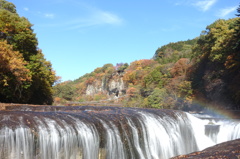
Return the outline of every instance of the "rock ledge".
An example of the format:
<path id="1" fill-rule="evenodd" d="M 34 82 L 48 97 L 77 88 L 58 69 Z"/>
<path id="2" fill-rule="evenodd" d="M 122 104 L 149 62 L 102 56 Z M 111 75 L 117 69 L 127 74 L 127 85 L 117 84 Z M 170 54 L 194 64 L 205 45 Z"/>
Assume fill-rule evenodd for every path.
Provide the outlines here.
<path id="1" fill-rule="evenodd" d="M 177 156 L 170 159 L 240 159 L 240 139 L 235 140 L 231 141 L 230 141 L 215 145 L 216 146 L 210 147 L 202 151 L 196 152 L 190 154 Z"/>

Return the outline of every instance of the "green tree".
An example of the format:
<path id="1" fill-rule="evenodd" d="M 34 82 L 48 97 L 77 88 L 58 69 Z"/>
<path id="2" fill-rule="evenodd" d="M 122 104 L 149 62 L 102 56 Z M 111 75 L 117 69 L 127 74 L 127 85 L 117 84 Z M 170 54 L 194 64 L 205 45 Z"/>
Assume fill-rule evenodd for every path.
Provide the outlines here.
<path id="1" fill-rule="evenodd" d="M 32 28 L 31 30 L 32 25 L 26 18 L 22 17 L 20 17 L 17 13 L 13 13 L 9 11 L 4 9 L 0 9 L 0 22 L 1 38 L 8 41 L 9 44 L 13 45 L 13 49 L 18 51 L 23 54 L 24 59 L 28 61 L 30 60 L 30 56 L 38 54 L 37 53 L 37 47 L 38 43 L 37 41 L 36 34 L 34 34 Z"/>
<path id="2" fill-rule="evenodd" d="M 237 51 L 239 51 L 240 49 L 240 37 L 239 39 L 240 35 L 240 4 L 237 10 L 237 14 L 235 15 L 239 18 L 236 20 L 235 27 L 235 29 L 234 36 L 236 40 L 236 45 L 234 49 Z"/>
<path id="3" fill-rule="evenodd" d="M 54 71 L 52 70 L 52 66 L 50 62 L 45 59 L 43 54 L 41 50 L 38 50 L 38 54 L 34 56 L 31 56 L 31 58 L 28 67 L 31 70 L 32 74 L 32 78 L 31 87 L 27 90 L 31 93 L 28 94 L 30 95 L 28 103 L 41 104 L 51 104 L 53 101 L 53 96 L 52 98 L 53 93 L 53 89 L 52 87 L 57 78 Z"/>
<path id="4" fill-rule="evenodd" d="M 129 64 L 128 66 L 128 63 L 123 63 L 125 64 L 121 63 L 117 63 L 115 67 L 116 67 L 117 72 L 124 72 L 124 70 L 128 68 Z"/>
<path id="5" fill-rule="evenodd" d="M 0 9 L 4 9 L 9 11 L 13 13 L 16 13 L 16 8 L 14 4 L 9 2 L 5 0 L 0 0 Z"/>
<path id="6" fill-rule="evenodd" d="M 151 72 L 144 77 L 144 86 L 147 88 L 153 88 L 155 87 L 162 88 L 164 84 L 164 75 L 161 71 L 162 66 L 157 66 L 159 67 L 154 68 Z"/>
<path id="7" fill-rule="evenodd" d="M 64 99 L 70 101 L 73 99 L 75 92 L 76 91 L 74 87 L 68 84 L 64 83 L 60 84 L 59 84 L 54 87 L 54 95 L 55 97 L 59 97 Z"/>
<path id="8" fill-rule="evenodd" d="M 163 109 L 164 108 L 164 104 L 166 103 L 164 103 L 167 99 L 168 95 L 166 89 L 164 88 L 158 89 L 160 88 L 155 88 L 151 94 L 148 98 L 148 103 L 150 107 L 155 108 L 159 108 Z"/>

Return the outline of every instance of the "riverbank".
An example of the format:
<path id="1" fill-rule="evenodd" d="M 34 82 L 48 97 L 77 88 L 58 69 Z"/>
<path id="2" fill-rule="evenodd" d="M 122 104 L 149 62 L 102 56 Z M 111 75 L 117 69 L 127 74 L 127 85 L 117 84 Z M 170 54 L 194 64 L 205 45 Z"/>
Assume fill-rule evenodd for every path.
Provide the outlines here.
<path id="1" fill-rule="evenodd" d="M 22 105 L 27 106 L 51 106 L 49 105 L 40 105 L 26 104 L 12 103 L 0 103 L 0 110 L 6 110 L 6 107 L 11 106 L 24 106 Z"/>

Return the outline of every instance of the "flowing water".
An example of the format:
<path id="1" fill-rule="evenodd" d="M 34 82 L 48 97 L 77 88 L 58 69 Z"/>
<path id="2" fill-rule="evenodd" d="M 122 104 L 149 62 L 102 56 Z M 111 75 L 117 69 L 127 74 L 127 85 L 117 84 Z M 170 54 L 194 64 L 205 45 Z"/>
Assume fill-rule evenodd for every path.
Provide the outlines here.
<path id="1" fill-rule="evenodd" d="M 0 159 L 96 159 L 167 159 L 174 156 L 201 150 L 207 147 L 226 141 L 240 138 L 240 122 L 231 120 L 219 120 L 199 119 L 185 112 L 170 110 L 142 109 L 132 108 L 108 107 L 94 107 L 90 106 L 76 107 L 66 107 L 42 106 L 36 107 L 22 106 L 20 107 L 9 107 L 7 111 L 0 111 Z"/>

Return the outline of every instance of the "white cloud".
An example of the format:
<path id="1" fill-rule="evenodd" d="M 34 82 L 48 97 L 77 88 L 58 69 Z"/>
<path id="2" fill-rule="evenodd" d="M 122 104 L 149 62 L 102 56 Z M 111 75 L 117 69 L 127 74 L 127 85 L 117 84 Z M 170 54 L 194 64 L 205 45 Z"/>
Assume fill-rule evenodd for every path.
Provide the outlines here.
<path id="1" fill-rule="evenodd" d="M 210 9 L 217 1 L 218 0 L 200 0 L 202 1 L 198 1 L 192 4 L 197 7 L 201 10 L 205 12 L 206 11 Z"/>
<path id="2" fill-rule="evenodd" d="M 225 8 L 220 10 L 217 16 L 224 18 L 225 17 L 229 14 L 235 11 L 236 11 L 236 10 L 238 6 L 233 6 L 235 7 L 231 7 Z"/>
<path id="3" fill-rule="evenodd" d="M 115 14 L 109 12 L 97 10 L 93 10 L 91 14 L 86 17 L 83 17 L 77 18 L 74 20 L 66 22 L 65 25 L 68 26 L 68 29 L 71 30 L 82 28 L 97 26 L 102 25 L 120 25 L 124 22 L 123 21 L 120 17 Z"/>
<path id="4" fill-rule="evenodd" d="M 102 11 L 98 11 L 94 13 L 92 19 L 94 21 L 98 24 L 105 24 L 118 25 L 122 23 L 122 19 L 115 14 L 108 12 Z"/>
<path id="5" fill-rule="evenodd" d="M 174 0 L 174 2 L 171 2 L 178 6 L 180 5 L 193 6 L 194 6 L 201 10 L 205 12 L 206 11 L 210 9 L 218 0 L 176 0 L 178 1 Z"/>
<path id="6" fill-rule="evenodd" d="M 53 19 L 55 16 L 54 14 L 45 13 L 44 16 L 44 17 Z"/>
<path id="7" fill-rule="evenodd" d="M 29 11 L 29 8 L 25 7 L 24 9 L 25 11 Z"/>
<path id="8" fill-rule="evenodd" d="M 92 27 L 107 25 L 118 26 L 123 24 L 124 20 L 118 15 L 112 12 L 107 11 L 88 5 L 89 4 L 74 1 L 74 3 L 76 7 L 74 9 L 78 8 L 79 12 L 79 14 L 77 10 L 75 13 L 78 13 L 73 16 L 72 16 L 67 19 L 63 19 L 62 22 L 57 23 L 53 24 L 43 24 L 40 26 L 45 27 L 57 27 L 64 28 L 64 30 L 80 30 Z M 55 15 L 53 14 L 42 14 L 40 11 L 39 15 L 44 15 L 45 18 L 55 18 Z"/>

